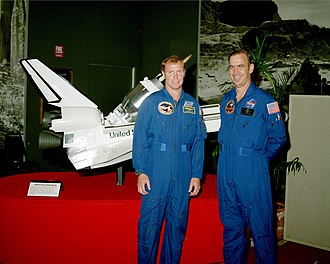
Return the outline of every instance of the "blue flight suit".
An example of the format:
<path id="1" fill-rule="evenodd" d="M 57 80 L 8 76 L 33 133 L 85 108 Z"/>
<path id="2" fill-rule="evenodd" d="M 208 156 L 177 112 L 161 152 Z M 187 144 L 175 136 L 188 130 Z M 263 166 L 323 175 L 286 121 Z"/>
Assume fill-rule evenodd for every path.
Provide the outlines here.
<path id="1" fill-rule="evenodd" d="M 221 149 L 218 162 L 217 183 L 219 202 L 220 217 L 224 227 L 224 244 L 223 253 L 226 264 L 246 263 L 247 244 L 246 227 L 249 227 L 254 243 L 255 256 L 257 263 L 271 264 L 275 262 L 273 228 L 273 216 L 272 199 L 268 161 L 274 158 L 286 140 L 286 133 L 283 121 L 277 103 L 271 95 L 257 86 L 252 82 L 243 98 L 237 103 L 236 96 L 236 89 L 230 90 L 222 99 L 220 108 L 221 122 L 218 137 Z"/>
<path id="2" fill-rule="evenodd" d="M 161 263 L 172 264 L 179 263 L 182 249 L 182 244 L 186 229 L 188 217 L 188 209 L 190 197 L 188 192 L 191 178 L 202 178 L 204 155 L 204 143 L 206 136 L 206 129 L 201 115 L 200 108 L 195 98 L 182 91 L 179 101 L 175 102 L 165 88 L 152 94 L 144 100 L 139 110 L 134 129 L 132 160 L 134 169 L 149 176 L 151 187 L 149 194 L 142 196 L 142 200 L 138 225 L 138 263 L 156 263 L 157 252 L 163 219 L 165 219 L 165 228 L 161 254 Z"/>

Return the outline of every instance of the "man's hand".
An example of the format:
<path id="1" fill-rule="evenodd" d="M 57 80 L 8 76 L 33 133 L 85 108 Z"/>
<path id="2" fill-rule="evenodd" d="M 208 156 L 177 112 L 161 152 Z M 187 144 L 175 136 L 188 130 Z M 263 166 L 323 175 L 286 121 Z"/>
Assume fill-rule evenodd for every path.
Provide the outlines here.
<path id="1" fill-rule="evenodd" d="M 146 191 L 146 187 L 149 189 L 147 190 L 151 190 L 150 182 L 149 177 L 145 174 L 140 174 L 138 177 L 137 183 L 138 191 L 139 193 L 143 195 L 147 195 L 149 193 Z"/>
<path id="2" fill-rule="evenodd" d="M 196 196 L 199 192 L 201 188 L 201 182 L 199 178 L 192 178 L 190 184 L 188 192 L 190 193 L 190 196 Z"/>

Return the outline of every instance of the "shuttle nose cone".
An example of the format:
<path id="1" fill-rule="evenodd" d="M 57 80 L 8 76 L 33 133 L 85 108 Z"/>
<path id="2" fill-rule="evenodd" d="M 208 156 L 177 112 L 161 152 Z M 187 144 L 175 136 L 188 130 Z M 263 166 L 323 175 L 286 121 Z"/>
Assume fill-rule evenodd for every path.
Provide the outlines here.
<path id="1" fill-rule="evenodd" d="M 189 55 L 183 59 L 183 63 L 184 61 L 185 65 L 192 56 L 192 54 Z"/>

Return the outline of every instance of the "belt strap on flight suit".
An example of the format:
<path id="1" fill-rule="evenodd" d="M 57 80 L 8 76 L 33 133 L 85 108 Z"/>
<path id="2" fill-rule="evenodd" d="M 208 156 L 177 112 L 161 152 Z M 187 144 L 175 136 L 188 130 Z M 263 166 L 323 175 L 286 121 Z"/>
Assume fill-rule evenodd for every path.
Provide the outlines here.
<path id="1" fill-rule="evenodd" d="M 235 152 L 239 155 L 242 156 L 246 156 L 261 155 L 263 151 L 252 148 L 246 147 L 239 147 L 237 152 L 236 151 L 230 150 L 233 151 L 235 154 Z M 225 148 L 220 144 L 219 147 L 219 151 L 224 151 Z"/>
<path id="2" fill-rule="evenodd" d="M 172 146 L 169 144 L 157 142 L 154 142 L 150 144 L 152 144 L 152 148 L 153 150 L 166 151 L 168 149 L 173 149 L 173 144 Z M 178 149 L 182 148 L 181 149 L 181 152 L 186 152 L 191 151 L 192 144 L 182 144 L 181 146 L 180 144 Z"/>

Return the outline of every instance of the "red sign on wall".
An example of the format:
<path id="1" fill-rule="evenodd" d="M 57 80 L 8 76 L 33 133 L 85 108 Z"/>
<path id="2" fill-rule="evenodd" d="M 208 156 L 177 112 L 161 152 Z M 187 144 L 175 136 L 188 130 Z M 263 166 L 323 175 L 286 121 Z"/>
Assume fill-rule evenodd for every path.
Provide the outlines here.
<path id="1" fill-rule="evenodd" d="M 64 58 L 64 45 L 55 45 L 54 50 L 54 57 L 57 58 Z"/>

